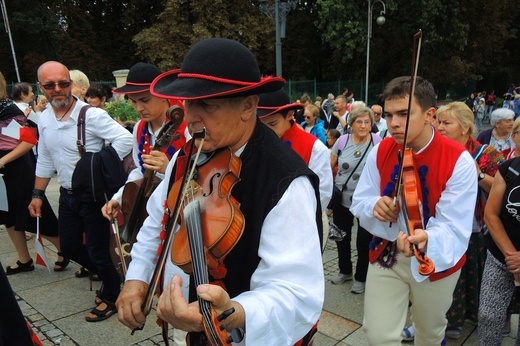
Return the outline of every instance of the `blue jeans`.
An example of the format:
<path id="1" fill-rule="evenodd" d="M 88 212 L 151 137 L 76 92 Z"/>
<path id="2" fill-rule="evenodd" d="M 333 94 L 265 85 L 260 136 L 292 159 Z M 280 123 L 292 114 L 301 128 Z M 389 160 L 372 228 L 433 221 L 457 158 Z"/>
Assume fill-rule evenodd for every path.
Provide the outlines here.
<path id="1" fill-rule="evenodd" d="M 76 198 L 69 189 L 60 188 L 59 210 L 58 225 L 60 233 L 60 242 L 61 252 L 64 257 L 69 258 L 93 272 L 98 274 L 103 282 L 103 290 L 101 297 L 114 302 L 118 297 L 120 290 L 120 278 L 111 260 L 109 248 L 110 242 L 110 225 L 108 220 L 102 216 L 101 209 L 105 202 L 85 203 Z M 86 236 L 86 246 L 83 242 L 83 232 Z"/>

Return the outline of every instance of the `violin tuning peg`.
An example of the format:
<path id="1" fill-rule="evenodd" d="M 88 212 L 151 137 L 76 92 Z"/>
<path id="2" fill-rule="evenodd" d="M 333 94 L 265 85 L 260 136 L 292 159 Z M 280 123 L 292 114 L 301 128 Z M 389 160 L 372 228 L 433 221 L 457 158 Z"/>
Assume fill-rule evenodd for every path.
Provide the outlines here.
<path id="1" fill-rule="evenodd" d="M 226 328 L 225 325 L 221 324 L 219 327 L 220 330 L 222 331 Z"/>
<path id="2" fill-rule="evenodd" d="M 244 336 L 244 332 L 243 329 L 239 328 L 234 328 L 230 333 L 230 336 L 227 338 L 232 340 L 231 341 L 235 343 L 239 343 L 243 340 Z"/>
<path id="3" fill-rule="evenodd" d="M 225 319 L 229 316 L 235 312 L 235 308 L 233 307 L 223 312 L 218 316 L 217 315 L 217 319 L 219 322 Z"/>

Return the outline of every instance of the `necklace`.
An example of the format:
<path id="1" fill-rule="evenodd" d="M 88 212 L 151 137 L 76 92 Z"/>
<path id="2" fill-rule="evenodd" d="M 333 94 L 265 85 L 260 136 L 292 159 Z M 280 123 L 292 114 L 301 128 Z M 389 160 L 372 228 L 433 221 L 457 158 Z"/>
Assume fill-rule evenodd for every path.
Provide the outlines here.
<path id="1" fill-rule="evenodd" d="M 361 156 L 361 152 L 360 150 L 365 144 L 365 142 L 360 142 L 357 144 L 354 143 L 354 139 L 352 142 L 354 145 L 355 149 L 354 156 L 355 158 L 359 158 Z"/>
<path id="2" fill-rule="evenodd" d="M 66 111 L 60 118 L 56 117 L 57 121 L 61 121 L 69 112 L 70 111 L 72 106 L 75 102 L 74 98 L 73 100 L 68 107 Z"/>

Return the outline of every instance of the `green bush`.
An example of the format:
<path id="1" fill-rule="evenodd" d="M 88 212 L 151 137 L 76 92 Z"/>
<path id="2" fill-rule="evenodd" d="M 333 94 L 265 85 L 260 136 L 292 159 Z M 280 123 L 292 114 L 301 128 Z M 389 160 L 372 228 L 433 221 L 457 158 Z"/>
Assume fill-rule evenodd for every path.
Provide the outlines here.
<path id="1" fill-rule="evenodd" d="M 125 100 L 121 99 L 122 100 L 116 100 L 105 104 L 106 110 L 109 115 L 116 119 L 118 119 L 122 122 L 128 121 L 132 121 L 136 122 L 140 119 L 139 115 L 135 109 Z"/>

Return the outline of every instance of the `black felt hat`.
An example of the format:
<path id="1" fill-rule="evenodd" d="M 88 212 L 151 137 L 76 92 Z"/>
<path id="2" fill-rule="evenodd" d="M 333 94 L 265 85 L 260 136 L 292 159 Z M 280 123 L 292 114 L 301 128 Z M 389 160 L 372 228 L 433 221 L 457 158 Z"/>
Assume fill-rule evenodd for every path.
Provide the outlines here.
<path id="1" fill-rule="evenodd" d="M 305 107 L 299 103 L 290 103 L 290 99 L 287 93 L 282 89 L 276 91 L 268 93 L 261 94 L 259 97 L 259 101 L 257 109 L 257 116 L 260 118 L 266 117 L 274 114 L 292 110 L 302 109 Z"/>
<path id="2" fill-rule="evenodd" d="M 157 77 L 152 84 L 151 91 L 153 95 L 165 98 L 177 98 L 187 100 L 192 100 L 214 98 L 222 98 L 255 95 L 280 89 L 285 85 L 285 79 L 278 77 L 262 77 L 256 59 L 249 49 L 237 41 L 223 38 L 210 38 L 199 41 L 191 47 L 185 57 L 180 69 L 166 72 Z"/>
<path id="3" fill-rule="evenodd" d="M 151 90 L 149 89 L 154 79 L 162 73 L 159 68 L 154 65 L 142 62 L 139 62 L 132 66 L 129 71 L 125 85 L 119 88 L 113 90 L 114 93 L 125 94 L 130 94 L 143 92 Z"/>

